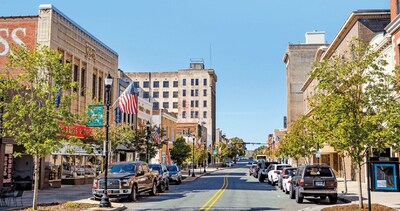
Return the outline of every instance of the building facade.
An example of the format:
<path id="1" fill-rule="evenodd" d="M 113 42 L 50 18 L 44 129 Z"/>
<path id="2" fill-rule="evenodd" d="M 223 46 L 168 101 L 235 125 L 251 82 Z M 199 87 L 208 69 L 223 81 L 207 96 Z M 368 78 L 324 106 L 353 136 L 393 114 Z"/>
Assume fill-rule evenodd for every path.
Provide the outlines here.
<path id="1" fill-rule="evenodd" d="M 216 87 L 217 77 L 213 69 L 205 69 L 203 63 L 190 63 L 190 69 L 185 69 L 174 72 L 126 72 L 131 79 L 136 87 L 140 89 L 140 96 L 152 104 L 153 109 L 164 109 L 177 114 L 177 124 L 203 124 L 207 129 L 207 136 L 202 139 L 207 141 L 207 145 L 213 145 L 215 141 L 216 131 Z"/>
<path id="2" fill-rule="evenodd" d="M 290 123 L 296 121 L 301 115 L 305 113 L 305 102 L 303 98 L 303 94 L 301 88 L 304 82 L 308 78 L 308 73 L 312 70 L 312 66 L 314 61 L 315 54 L 321 46 L 328 46 L 325 43 L 325 32 L 306 32 L 306 44 L 289 44 L 289 45 L 284 55 L 283 60 L 286 66 L 286 76 L 287 110 L 287 115 L 288 127 L 290 127 Z"/>
<path id="3" fill-rule="evenodd" d="M 0 17 L 0 33 L 1 43 L 4 47 L 0 55 L 0 70 L 3 70 L 6 61 L 6 57 L 11 51 L 11 45 L 24 46 L 30 48 L 34 48 L 39 45 L 46 46 L 59 52 L 63 57 L 61 62 L 71 64 L 71 76 L 78 86 L 71 90 L 65 90 L 73 93 L 76 97 L 72 103 L 71 110 L 75 113 L 84 114 L 87 110 L 87 105 L 92 104 L 104 104 L 105 94 L 105 89 L 104 80 L 109 72 L 114 79 L 111 91 L 111 102 L 115 101 L 117 97 L 117 86 L 115 85 L 118 77 L 118 54 L 98 39 L 76 23 L 52 5 L 39 5 L 39 14 L 34 16 Z M 95 162 L 91 165 L 89 159 L 82 155 L 56 153 L 47 157 L 41 161 L 41 167 L 40 188 L 46 188 L 52 186 L 58 186 L 60 179 L 75 176 L 71 172 L 71 164 L 76 173 L 90 165 L 95 166 Z M 23 153 L 24 149 L 16 145 L 12 138 L 3 140 L 0 153 L 0 169 L 4 169 L 8 172 L 13 172 L 13 175 L 9 174 L 6 175 L 0 174 L 0 182 L 9 182 L 11 179 L 23 181 L 32 181 L 33 177 L 33 160 L 31 156 L 24 154 L 21 157 L 13 159 L 11 155 L 14 151 Z M 85 134 L 90 134 L 90 129 L 83 125 L 78 125 L 70 130 L 78 131 L 79 138 L 86 139 Z M 113 122 L 114 116 L 111 110 L 110 122 Z M 84 169 L 83 178 L 87 176 Z"/>

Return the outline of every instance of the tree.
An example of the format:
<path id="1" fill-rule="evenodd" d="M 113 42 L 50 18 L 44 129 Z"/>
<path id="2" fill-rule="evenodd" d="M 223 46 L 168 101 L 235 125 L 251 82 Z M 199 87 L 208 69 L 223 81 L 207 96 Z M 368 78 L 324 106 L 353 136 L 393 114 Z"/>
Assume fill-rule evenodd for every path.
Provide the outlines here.
<path id="1" fill-rule="evenodd" d="M 228 146 L 229 152 L 227 156 L 230 158 L 234 158 L 238 155 L 241 156 L 245 155 L 246 149 L 245 145 L 243 140 L 237 137 L 234 137 L 229 140 Z"/>
<path id="2" fill-rule="evenodd" d="M 62 142 L 67 140 L 66 136 L 62 136 L 61 122 L 68 125 L 74 123 L 74 116 L 70 111 L 72 95 L 71 89 L 77 84 L 71 82 L 71 69 L 68 64 L 64 65 L 60 62 L 62 58 L 58 52 L 47 47 L 43 46 L 36 49 L 19 48 L 13 51 L 14 53 L 9 55 L 8 59 L 7 68 L 4 74 L 0 75 L 0 82 L 1 97 L 5 100 L 0 102 L 0 107 L 4 107 L 3 122 L 4 136 L 12 137 L 17 144 L 23 146 L 26 154 L 32 155 L 34 159 L 34 186 L 33 209 L 37 210 L 37 203 L 39 179 L 39 160 L 61 148 Z M 55 102 L 61 90 L 62 94 L 58 107 Z M 17 70 L 18 74 L 12 74 L 16 72 Z"/>
<path id="3" fill-rule="evenodd" d="M 287 133 L 284 140 L 280 144 L 277 153 L 285 157 L 289 157 L 293 158 L 297 161 L 303 157 L 309 157 L 310 154 L 315 153 L 320 146 L 320 141 L 315 136 L 315 131 L 316 125 L 312 118 L 308 116 L 302 115 L 299 119 L 292 123 L 291 124 Z"/>
<path id="4" fill-rule="evenodd" d="M 317 136 L 340 152 L 346 152 L 350 156 L 353 163 L 358 169 L 359 199 L 359 207 L 363 208 L 361 181 L 361 167 L 363 164 L 366 150 L 373 148 L 380 151 L 387 147 L 399 146 L 400 142 L 400 137 L 399 133 L 400 125 L 400 115 L 398 111 L 400 107 L 398 91 L 399 91 L 399 83 L 396 79 L 394 71 L 385 71 L 387 63 L 384 57 L 380 56 L 379 52 L 373 51 L 371 46 L 360 40 L 354 39 L 349 45 L 352 47 L 351 52 L 345 52 L 341 55 L 334 56 L 324 61 L 315 64 L 315 70 L 311 73 L 311 77 L 320 83 L 316 86 L 315 95 L 309 100 L 313 111 L 313 116 L 317 119 L 320 126 Z"/>
<path id="5" fill-rule="evenodd" d="M 173 148 L 171 151 L 171 155 L 172 159 L 176 160 L 176 161 L 179 166 L 182 165 L 183 162 L 190 157 L 190 146 L 188 145 L 183 137 L 180 137 L 176 139 L 176 140 L 173 144 Z"/>

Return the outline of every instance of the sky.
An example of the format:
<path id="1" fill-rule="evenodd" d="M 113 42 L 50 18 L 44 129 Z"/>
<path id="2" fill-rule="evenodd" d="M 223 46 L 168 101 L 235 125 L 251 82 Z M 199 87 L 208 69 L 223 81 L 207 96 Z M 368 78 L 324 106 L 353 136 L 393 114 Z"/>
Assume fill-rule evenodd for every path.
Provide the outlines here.
<path id="1" fill-rule="evenodd" d="M 283 128 L 283 117 L 287 115 L 286 86 L 286 70 L 282 59 L 289 43 L 305 43 L 305 33 L 316 30 L 325 32 L 325 40 L 330 43 L 352 11 L 363 9 L 389 9 L 390 0 L 249 0 L 146 0 L 82 1 L 70 0 L 66 1 L 8 0 L 0 0 L 0 16 L 16 16 L 37 15 L 39 4 L 51 4 L 119 54 L 119 68 L 126 72 L 149 72 L 172 71 L 189 68 L 190 59 L 203 58 L 206 68 L 213 68 L 217 75 L 217 125 L 228 138 L 237 137 L 242 138 L 245 142 L 266 143 L 267 137 L 275 129 Z M 254 149 L 260 145 L 248 145 L 247 149 Z"/>

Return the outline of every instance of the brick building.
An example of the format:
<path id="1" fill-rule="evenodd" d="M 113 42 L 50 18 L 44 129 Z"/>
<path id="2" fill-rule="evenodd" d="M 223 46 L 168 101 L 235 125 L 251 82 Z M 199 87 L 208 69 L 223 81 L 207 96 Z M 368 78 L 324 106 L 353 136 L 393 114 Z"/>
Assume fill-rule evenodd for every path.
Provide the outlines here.
<path id="1" fill-rule="evenodd" d="M 35 48 L 37 45 L 48 46 L 52 49 L 58 50 L 63 56 L 62 62 L 71 64 L 71 72 L 73 80 L 79 85 L 70 91 L 77 95 L 73 102 L 70 109 L 74 112 L 83 114 L 86 110 L 88 104 L 97 103 L 104 104 L 105 92 L 104 79 L 109 72 L 114 80 L 111 90 L 111 101 L 114 102 L 117 97 L 117 88 L 116 83 L 118 75 L 118 54 L 98 39 L 76 23 L 52 5 L 39 5 L 39 15 L 29 16 L 7 17 L 0 17 L 0 37 L 2 41 L 0 44 L 0 70 L 3 70 L 6 61 L 6 57 L 10 52 L 12 45 L 20 46 L 24 45 L 30 48 Z M 8 172 L 13 172 L 13 175 L 9 174 L 4 175 L 0 173 L 0 183 L 11 181 L 10 175 L 15 179 L 19 179 L 27 181 L 32 180 L 33 172 L 33 161 L 32 157 L 24 154 L 19 158 L 13 159 L 11 155 L 15 150 L 21 152 L 24 150 L 19 146 L 15 145 L 13 139 L 3 139 L 0 154 L 0 168 Z M 41 160 L 41 169 L 40 188 L 45 188 L 51 185 L 57 186 L 62 177 L 73 176 L 70 169 L 64 169 L 66 162 L 70 167 L 72 160 L 74 165 L 79 165 L 79 168 L 90 163 L 86 156 L 69 154 L 56 153 Z M 86 126 L 78 125 L 74 130 L 82 132 L 80 138 L 85 138 L 83 131 L 91 131 Z M 110 118 L 113 123 L 113 113 L 111 112 Z"/>

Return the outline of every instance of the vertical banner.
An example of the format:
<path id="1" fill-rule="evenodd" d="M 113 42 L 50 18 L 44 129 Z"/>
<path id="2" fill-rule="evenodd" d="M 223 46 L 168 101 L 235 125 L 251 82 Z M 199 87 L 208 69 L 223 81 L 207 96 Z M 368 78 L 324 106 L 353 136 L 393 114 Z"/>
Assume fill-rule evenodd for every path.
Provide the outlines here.
<path id="1" fill-rule="evenodd" d="M 88 108 L 88 118 L 89 120 L 87 126 L 92 127 L 103 127 L 104 125 L 104 110 L 103 105 L 89 105 Z"/>
<path id="2" fill-rule="evenodd" d="M 116 124 L 121 123 L 121 111 L 119 107 L 118 106 L 115 110 L 115 122 L 118 123 Z"/>

